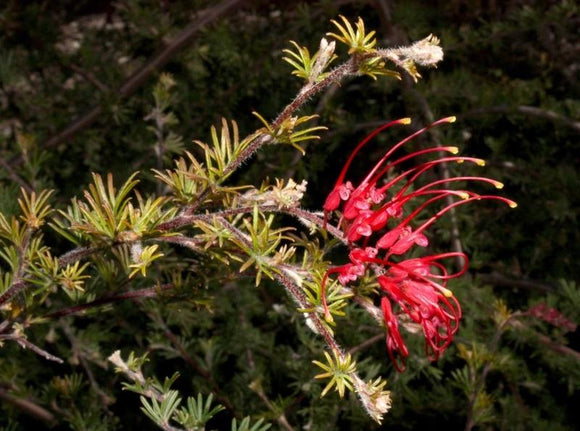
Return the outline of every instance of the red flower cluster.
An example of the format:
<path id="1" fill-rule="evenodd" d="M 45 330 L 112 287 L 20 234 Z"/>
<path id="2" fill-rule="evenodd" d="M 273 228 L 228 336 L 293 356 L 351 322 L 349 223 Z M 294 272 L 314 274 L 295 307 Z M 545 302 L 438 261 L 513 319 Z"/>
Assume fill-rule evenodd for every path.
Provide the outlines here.
<path id="1" fill-rule="evenodd" d="M 454 190 L 446 188 L 449 183 L 461 181 L 479 181 L 489 183 L 498 188 L 504 187 L 500 182 L 482 177 L 456 177 L 434 181 L 417 188 L 412 188 L 424 173 L 445 162 L 471 162 L 484 166 L 484 160 L 474 158 L 454 156 L 458 151 L 457 147 L 446 146 L 423 149 L 401 157 L 393 161 L 387 161 L 396 150 L 431 127 L 455 121 L 455 117 L 447 117 L 435 122 L 400 141 L 386 153 L 357 186 L 345 180 L 346 173 L 356 154 L 377 134 L 392 126 L 409 124 L 411 119 L 405 118 L 388 123 L 376 129 L 357 145 L 344 166 L 333 189 L 328 196 L 324 205 L 325 223 L 332 212 L 340 210 L 339 226 L 350 246 L 349 263 L 328 270 L 322 281 L 322 294 L 325 317 L 331 319 L 325 298 L 325 286 L 329 276 L 335 274 L 343 285 L 355 280 L 364 274 L 368 266 L 372 266 L 383 294 L 381 298 L 381 307 L 387 331 L 386 341 L 389 355 L 396 369 L 403 372 L 408 351 L 399 330 L 399 318 L 406 315 L 406 321 L 420 325 L 424 333 L 426 354 L 432 360 L 436 360 L 448 346 L 458 329 L 461 316 L 460 304 L 446 285 L 448 280 L 462 275 L 467 269 L 468 259 L 463 253 L 453 252 L 406 259 L 402 256 L 416 246 L 427 247 L 428 239 L 423 232 L 437 220 L 454 207 L 477 200 L 485 199 L 500 200 L 515 208 L 516 203 L 503 197 L 491 195 L 480 195 L 468 190 Z M 417 156 L 442 152 L 454 154 L 418 164 L 391 179 L 385 179 L 386 174 L 394 167 Z M 443 200 L 446 205 L 421 224 L 413 227 L 412 222 L 430 206 Z M 442 261 L 446 259 L 461 257 L 464 263 L 463 268 L 456 273 L 448 273 Z M 406 215 L 405 210 L 411 205 L 415 208 Z"/>
<path id="2" fill-rule="evenodd" d="M 536 317 L 545 321 L 551 324 L 556 327 L 560 328 L 567 332 L 574 332 L 578 326 L 573 322 L 565 317 L 566 316 L 554 308 L 548 307 L 546 303 L 539 303 L 528 310 L 525 314 L 527 315 Z"/>

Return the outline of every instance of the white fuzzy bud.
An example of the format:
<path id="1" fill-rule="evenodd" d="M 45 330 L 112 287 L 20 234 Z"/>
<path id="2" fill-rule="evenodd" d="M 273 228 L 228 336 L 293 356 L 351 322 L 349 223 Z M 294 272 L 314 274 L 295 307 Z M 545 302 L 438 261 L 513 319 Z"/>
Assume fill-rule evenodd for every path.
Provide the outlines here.
<path id="1" fill-rule="evenodd" d="M 289 179 L 285 185 L 283 180 L 276 180 L 276 185 L 272 186 L 271 189 L 260 193 L 258 190 L 254 189 L 248 191 L 241 196 L 240 202 L 246 205 L 249 205 L 257 203 L 263 205 L 275 205 L 281 208 L 285 208 L 296 207 L 300 202 L 306 190 L 307 182 L 305 179 L 298 185 L 293 179 Z"/>
<path id="2" fill-rule="evenodd" d="M 141 258 L 143 251 L 142 243 L 139 241 L 137 241 L 132 244 L 130 249 L 131 253 L 131 259 L 133 263 L 137 263 L 141 261 Z"/>
<path id="3" fill-rule="evenodd" d="M 320 44 L 319 50 L 309 78 L 310 83 L 316 82 L 316 81 L 320 75 L 327 67 L 334 58 L 334 53 L 336 45 L 335 41 L 328 42 L 325 38 L 322 38 Z"/>
<path id="4" fill-rule="evenodd" d="M 389 391 L 382 390 L 386 383 L 387 382 L 380 382 L 380 379 L 375 380 L 375 382 L 365 382 L 357 376 L 353 376 L 353 383 L 355 390 L 368 414 L 378 423 L 381 423 L 384 415 L 390 410 L 392 401 Z"/>
<path id="5" fill-rule="evenodd" d="M 320 335 L 320 333 L 318 329 L 311 318 L 310 319 L 309 313 L 304 313 L 306 324 L 315 334 Z"/>
<path id="6" fill-rule="evenodd" d="M 444 55 L 443 50 L 439 45 L 440 41 L 435 35 L 430 35 L 427 37 L 414 43 L 410 46 L 402 49 L 402 53 L 408 58 L 412 60 L 417 64 L 423 66 L 435 66 L 442 60 Z"/>

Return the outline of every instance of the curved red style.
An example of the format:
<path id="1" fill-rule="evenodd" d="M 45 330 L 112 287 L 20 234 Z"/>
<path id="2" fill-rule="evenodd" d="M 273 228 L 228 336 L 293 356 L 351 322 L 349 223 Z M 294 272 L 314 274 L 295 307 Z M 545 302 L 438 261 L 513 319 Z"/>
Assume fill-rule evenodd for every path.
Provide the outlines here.
<path id="1" fill-rule="evenodd" d="M 451 342 L 459 327 L 462 307 L 447 286 L 448 280 L 460 276 L 466 272 L 468 264 L 467 256 L 459 251 L 414 258 L 404 258 L 405 254 L 417 247 L 426 247 L 429 243 L 425 231 L 451 209 L 478 200 L 499 200 L 515 208 L 516 203 L 503 197 L 492 195 L 481 195 L 469 190 L 446 188 L 457 182 L 482 182 L 490 184 L 499 189 L 504 185 L 496 180 L 483 177 L 463 176 L 433 181 L 421 186 L 416 185 L 425 173 L 442 163 L 455 162 L 459 163 L 468 162 L 483 166 L 484 160 L 469 157 L 445 156 L 421 163 L 387 181 L 383 178 L 392 168 L 418 156 L 445 153 L 457 154 L 458 149 L 453 146 L 425 148 L 389 162 L 394 152 L 433 126 L 454 122 L 456 117 L 446 117 L 419 130 L 393 146 L 355 187 L 351 181 L 345 181 L 348 170 L 355 156 L 377 134 L 392 126 L 409 124 L 411 119 L 405 118 L 390 122 L 374 130 L 357 145 L 347 160 L 332 190 L 324 203 L 324 224 L 335 211 L 339 213 L 338 225 L 350 247 L 349 263 L 328 270 L 322 280 L 322 299 L 326 320 L 331 319 L 326 300 L 325 287 L 329 277 L 335 274 L 343 286 L 363 276 L 369 265 L 373 265 L 381 291 L 381 308 L 387 332 L 386 341 L 388 354 L 398 372 L 403 371 L 409 353 L 399 330 L 400 319 L 404 316 L 405 321 L 421 326 L 425 339 L 425 353 L 430 360 L 438 359 Z M 465 264 L 457 273 L 448 273 L 443 260 L 460 257 Z M 436 210 L 433 215 L 417 226 L 412 226 L 419 215 L 425 220 L 424 213 L 441 202 L 445 205 Z M 411 203 L 413 210 L 407 211 Z"/>

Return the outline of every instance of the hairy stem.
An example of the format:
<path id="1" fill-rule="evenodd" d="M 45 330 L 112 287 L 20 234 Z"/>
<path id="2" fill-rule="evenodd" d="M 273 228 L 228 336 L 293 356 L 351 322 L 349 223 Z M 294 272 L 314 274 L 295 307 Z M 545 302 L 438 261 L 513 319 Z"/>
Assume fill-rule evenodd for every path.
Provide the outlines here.
<path id="1" fill-rule="evenodd" d="M 30 228 L 27 228 L 23 236 L 22 242 L 17 248 L 18 261 L 16 270 L 14 271 L 12 284 L 0 295 L 0 306 L 13 298 L 17 294 L 24 290 L 27 286 L 27 284 L 23 279 L 26 266 L 26 253 L 29 245 L 32 232 Z"/>
<path id="2" fill-rule="evenodd" d="M 9 340 L 14 341 L 18 344 L 23 348 L 31 350 L 35 353 L 44 358 L 48 360 L 56 362 L 60 364 L 65 363 L 62 359 L 50 353 L 29 341 L 22 335 L 15 332 L 7 334 L 0 334 L 0 340 Z"/>

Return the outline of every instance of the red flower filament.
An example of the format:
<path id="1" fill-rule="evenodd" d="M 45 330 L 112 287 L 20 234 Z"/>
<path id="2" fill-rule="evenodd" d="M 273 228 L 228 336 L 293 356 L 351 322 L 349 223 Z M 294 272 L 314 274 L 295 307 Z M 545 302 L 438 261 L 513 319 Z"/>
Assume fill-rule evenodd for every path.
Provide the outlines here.
<path id="1" fill-rule="evenodd" d="M 456 117 L 447 117 L 419 130 L 393 146 L 378 162 L 356 187 L 351 181 L 345 181 L 347 172 L 356 154 L 377 134 L 392 126 L 409 124 L 411 119 L 405 118 L 390 122 L 376 129 L 360 142 L 350 155 L 324 205 L 325 225 L 332 213 L 339 212 L 338 225 L 349 245 L 349 263 L 329 269 L 322 280 L 322 299 L 325 319 L 332 320 L 326 301 L 325 287 L 329 277 L 335 274 L 341 284 L 345 285 L 363 276 L 370 265 L 374 268 L 381 291 L 381 307 L 386 329 L 386 341 L 389 357 L 398 371 L 403 371 L 409 353 L 399 330 L 399 322 L 413 323 L 421 327 L 425 338 L 425 351 L 429 359 L 436 361 L 450 344 L 459 327 L 462 307 L 447 286 L 448 280 L 460 276 L 466 272 L 469 261 L 464 253 L 454 252 L 405 259 L 404 255 L 417 246 L 425 247 L 430 243 L 424 232 L 452 208 L 478 200 L 499 200 L 513 207 L 517 206 L 515 202 L 496 195 L 481 195 L 469 190 L 447 189 L 451 182 L 483 182 L 502 189 L 503 183 L 484 177 L 462 176 L 433 181 L 413 189 L 417 182 L 429 171 L 446 162 L 485 164 L 481 159 L 456 156 L 458 149 L 452 146 L 425 148 L 389 162 L 394 152 L 430 128 L 441 124 L 454 122 Z M 394 167 L 419 156 L 443 152 L 454 154 L 418 164 L 389 180 L 384 177 Z M 449 273 L 444 264 L 445 259 L 461 257 L 464 265 L 458 272 Z M 417 227 L 414 220 L 442 201 L 445 205 Z M 412 205 L 414 210 L 404 211 Z"/>

